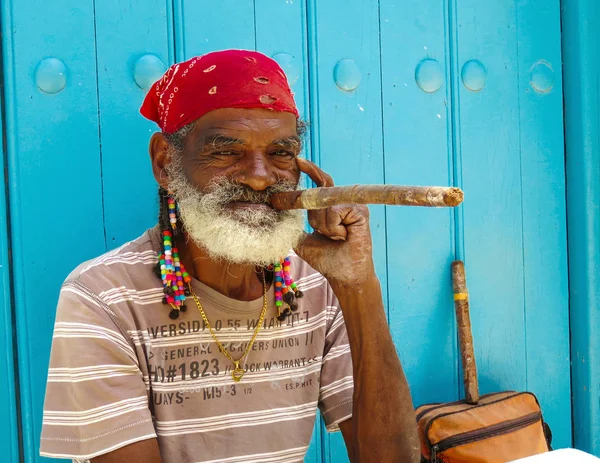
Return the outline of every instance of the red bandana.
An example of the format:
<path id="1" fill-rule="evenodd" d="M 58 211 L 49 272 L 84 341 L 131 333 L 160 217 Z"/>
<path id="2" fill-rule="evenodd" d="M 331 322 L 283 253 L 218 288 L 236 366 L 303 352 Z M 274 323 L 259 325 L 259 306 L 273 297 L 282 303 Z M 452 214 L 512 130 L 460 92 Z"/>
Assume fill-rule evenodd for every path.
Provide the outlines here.
<path id="1" fill-rule="evenodd" d="M 299 116 L 286 76 L 280 66 L 272 59 L 258 52 L 241 50 L 225 50 L 211 53 L 172 65 L 160 80 L 153 85 L 146 96 L 140 110 L 143 116 L 157 123 L 164 133 L 173 133 L 211 111 L 222 108 L 264 108 L 276 111 L 289 112 Z"/>

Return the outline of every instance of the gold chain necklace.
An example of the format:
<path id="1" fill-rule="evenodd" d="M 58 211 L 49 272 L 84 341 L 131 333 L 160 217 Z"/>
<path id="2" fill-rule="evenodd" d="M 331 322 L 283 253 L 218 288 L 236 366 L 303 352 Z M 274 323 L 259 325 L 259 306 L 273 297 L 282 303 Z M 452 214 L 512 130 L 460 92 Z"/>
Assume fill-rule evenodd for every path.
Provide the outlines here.
<path id="1" fill-rule="evenodd" d="M 263 305 L 260 316 L 252 337 L 245 350 L 239 359 L 235 360 L 218 339 L 211 326 L 200 302 L 190 283 L 189 285 L 189 289 L 204 322 L 208 328 L 212 337 L 222 354 L 232 362 L 234 366 L 232 373 L 232 377 L 234 381 L 239 382 L 242 378 L 244 374 L 244 370 L 240 365 L 240 364 L 248 354 L 254 343 L 263 323 L 266 313 L 268 305 L 266 284 L 264 271 L 262 272 L 263 288 Z"/>

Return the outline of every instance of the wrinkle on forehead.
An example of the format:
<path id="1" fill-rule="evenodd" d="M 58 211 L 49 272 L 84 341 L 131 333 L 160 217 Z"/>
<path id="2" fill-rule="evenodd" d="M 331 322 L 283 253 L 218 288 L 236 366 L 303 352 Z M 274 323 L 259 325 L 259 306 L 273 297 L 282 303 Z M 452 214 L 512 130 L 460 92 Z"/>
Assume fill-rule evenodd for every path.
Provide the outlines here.
<path id="1" fill-rule="evenodd" d="M 296 124 L 289 124 L 276 118 L 235 118 L 237 119 L 225 120 L 221 120 L 212 124 L 203 125 L 199 125 L 198 130 L 205 133 L 224 131 L 231 132 L 238 132 L 242 133 L 249 132 L 260 132 L 265 130 L 286 132 L 290 135 L 296 133 Z"/>
<path id="2" fill-rule="evenodd" d="M 241 140 L 249 144 L 257 142 L 262 144 L 277 141 L 298 139 L 296 144 L 300 146 L 300 139 L 297 135 L 297 122 L 294 114 L 282 113 L 277 113 L 260 109 L 230 109 L 215 111 L 198 120 L 194 131 L 195 145 L 203 145 L 208 140 L 218 135 Z M 286 145 L 295 144 L 291 142 Z"/>
<path id="3" fill-rule="evenodd" d="M 208 113 L 197 121 L 197 125 L 203 130 L 218 129 L 230 129 L 234 130 L 255 129 L 262 127 L 267 127 L 274 128 L 287 126 L 295 131 L 296 123 L 296 117 L 292 113 L 280 112 L 276 112 L 263 109 L 249 109 L 227 108 L 213 111 Z"/>

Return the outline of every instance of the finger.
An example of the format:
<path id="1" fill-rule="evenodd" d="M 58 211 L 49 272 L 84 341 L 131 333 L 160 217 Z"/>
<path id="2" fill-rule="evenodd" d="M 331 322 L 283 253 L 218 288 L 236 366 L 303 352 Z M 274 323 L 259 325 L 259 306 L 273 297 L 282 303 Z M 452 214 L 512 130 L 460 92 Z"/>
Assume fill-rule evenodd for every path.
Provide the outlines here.
<path id="1" fill-rule="evenodd" d="M 323 234 L 326 227 L 327 222 L 326 215 L 326 209 L 321 209 L 319 210 L 312 210 L 308 211 L 307 215 L 310 226 L 316 231 Z"/>
<path id="2" fill-rule="evenodd" d="M 347 231 L 344 225 L 344 218 L 347 214 L 347 207 L 334 207 L 313 212 L 321 212 L 321 214 L 313 215 L 309 213 L 309 223 L 313 229 L 324 236 L 334 240 L 345 240 L 347 237 Z"/>
<path id="3" fill-rule="evenodd" d="M 347 230 L 343 223 L 343 217 L 341 213 L 339 208 L 334 207 L 326 209 L 326 224 L 327 236 L 335 240 L 345 240 L 347 237 Z"/>
<path id="4" fill-rule="evenodd" d="M 320 209 L 318 210 L 312 210 L 308 211 L 307 215 L 309 223 L 313 230 L 323 235 L 330 235 L 327 231 L 327 209 Z"/>
<path id="5" fill-rule="evenodd" d="M 324 222 L 320 222 L 316 227 L 321 234 L 333 240 L 345 240 L 347 237 L 347 230 L 344 223 L 344 219 L 348 213 L 348 207 L 330 207 L 323 210 L 325 213 Z"/>
<path id="6" fill-rule="evenodd" d="M 330 187 L 334 186 L 334 182 L 332 177 L 321 169 L 315 164 L 310 161 L 301 158 L 297 158 L 297 164 L 300 171 L 306 174 L 319 187 Z"/>
<path id="7" fill-rule="evenodd" d="M 301 158 L 297 158 L 297 163 L 300 171 L 304 173 L 319 187 L 327 187 L 334 186 L 334 182 L 331 176 L 318 167 L 317 165 L 307 160 Z M 308 212 L 308 217 L 309 223 L 313 229 L 319 233 L 325 234 L 325 230 L 327 222 L 327 217 L 326 210 L 312 210 Z"/>

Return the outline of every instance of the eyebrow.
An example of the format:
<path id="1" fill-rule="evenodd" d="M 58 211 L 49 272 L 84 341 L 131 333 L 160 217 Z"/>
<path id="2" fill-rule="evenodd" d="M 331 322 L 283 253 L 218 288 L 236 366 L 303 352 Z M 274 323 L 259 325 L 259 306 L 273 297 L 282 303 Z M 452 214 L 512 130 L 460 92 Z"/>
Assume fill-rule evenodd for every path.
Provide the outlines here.
<path id="1" fill-rule="evenodd" d="M 199 147 L 199 152 L 206 152 L 212 150 L 217 150 L 229 147 L 236 145 L 240 145 L 245 144 L 243 140 L 231 137 L 216 133 L 212 135 L 205 137 L 202 143 Z"/>
<path id="2" fill-rule="evenodd" d="M 300 151 L 302 147 L 302 143 L 301 139 L 297 136 L 291 136 L 289 137 L 273 141 L 271 144 L 275 146 L 294 151 Z"/>
<path id="3" fill-rule="evenodd" d="M 208 152 L 208 151 L 224 149 L 236 145 L 243 145 L 244 141 L 240 139 L 217 133 L 205 137 L 198 149 L 201 152 Z M 302 148 L 302 141 L 297 135 L 284 138 L 271 142 L 271 145 L 292 151 L 300 151 Z"/>

